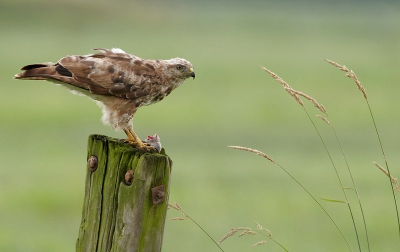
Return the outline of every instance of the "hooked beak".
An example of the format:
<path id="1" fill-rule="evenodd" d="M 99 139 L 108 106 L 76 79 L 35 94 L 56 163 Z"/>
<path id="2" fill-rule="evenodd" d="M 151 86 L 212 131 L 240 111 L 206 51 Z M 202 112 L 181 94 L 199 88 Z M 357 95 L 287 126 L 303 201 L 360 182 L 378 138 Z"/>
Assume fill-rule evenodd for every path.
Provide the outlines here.
<path id="1" fill-rule="evenodd" d="M 194 77 L 192 78 L 195 79 L 195 73 L 193 68 L 191 68 L 189 69 L 190 73 L 190 77 Z"/>

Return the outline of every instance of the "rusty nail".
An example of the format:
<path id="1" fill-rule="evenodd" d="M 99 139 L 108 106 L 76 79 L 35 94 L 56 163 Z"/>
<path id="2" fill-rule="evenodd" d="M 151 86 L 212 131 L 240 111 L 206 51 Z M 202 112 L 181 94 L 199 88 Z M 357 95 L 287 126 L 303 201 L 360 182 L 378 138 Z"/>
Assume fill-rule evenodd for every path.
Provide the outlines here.
<path id="1" fill-rule="evenodd" d="M 88 162 L 88 168 L 93 172 L 97 169 L 98 165 L 98 160 L 96 156 L 93 155 L 89 157 Z"/>
<path id="2" fill-rule="evenodd" d="M 164 185 L 160 185 L 160 186 L 155 187 L 151 189 L 152 195 L 152 201 L 154 205 L 159 204 L 163 202 L 164 202 L 165 196 L 164 189 Z"/>
<path id="3" fill-rule="evenodd" d="M 132 182 L 134 175 L 133 170 L 128 170 L 125 175 L 125 181 L 127 185 L 131 185 L 132 183 Z"/>

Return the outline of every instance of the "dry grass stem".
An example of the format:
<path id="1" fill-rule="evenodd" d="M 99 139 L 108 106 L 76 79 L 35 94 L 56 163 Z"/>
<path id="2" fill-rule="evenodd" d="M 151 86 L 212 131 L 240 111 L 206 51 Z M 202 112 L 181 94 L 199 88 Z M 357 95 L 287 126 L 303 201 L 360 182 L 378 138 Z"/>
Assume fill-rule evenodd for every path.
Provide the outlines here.
<path id="1" fill-rule="evenodd" d="M 265 231 L 269 237 L 272 237 L 272 233 L 267 229 L 262 227 L 259 223 L 255 221 L 256 225 L 257 225 L 257 229 L 261 231 Z"/>
<path id="2" fill-rule="evenodd" d="M 174 204 L 168 204 L 168 209 L 172 208 L 176 210 L 177 210 L 183 214 L 199 228 L 208 236 L 210 240 L 212 240 L 217 247 L 223 252 L 225 251 L 218 245 L 220 244 L 216 242 L 205 229 L 200 226 L 196 221 L 183 211 L 181 207 L 175 202 Z M 179 217 L 174 217 L 176 218 L 172 218 L 169 220 L 185 220 L 185 218 Z"/>
<path id="3" fill-rule="evenodd" d="M 255 221 L 257 228 L 260 231 L 253 231 L 250 227 L 246 227 L 232 228 L 229 233 L 228 233 L 217 243 L 218 245 L 225 240 L 230 237 L 234 235 L 239 231 L 243 231 L 236 237 L 241 237 L 247 235 L 253 235 L 260 234 L 265 236 L 278 245 L 283 249 L 286 251 L 288 250 L 285 248 L 279 243 L 273 239 L 270 231 L 262 227 L 259 223 Z M 267 242 L 267 240 L 262 240 L 252 245 L 252 247 L 254 247 L 263 244 Z M 263 232 L 261 231 L 265 231 L 265 233 Z"/>
<path id="4" fill-rule="evenodd" d="M 292 87 L 276 74 L 268 69 L 264 67 L 261 67 L 262 69 L 268 73 L 283 86 L 283 87 L 291 96 L 295 98 L 295 99 L 300 105 L 304 106 L 304 104 L 302 100 L 301 100 L 299 96 L 301 96 L 308 100 L 312 102 L 317 109 L 318 109 L 323 113 L 327 114 L 327 112 L 324 106 L 323 105 L 318 103 L 315 99 L 308 95 L 304 93 L 293 89 Z"/>
<path id="5" fill-rule="evenodd" d="M 221 239 L 218 243 L 219 244 L 226 240 L 228 238 L 232 236 L 237 232 L 240 230 L 234 229 L 230 229 L 232 230 L 223 237 Z"/>
<path id="6" fill-rule="evenodd" d="M 398 179 L 389 174 L 389 172 L 384 168 L 375 162 L 372 162 L 385 174 L 389 177 L 395 189 L 399 194 L 400 192 L 400 191 Z"/>
<path id="7" fill-rule="evenodd" d="M 365 89 L 362 85 L 360 81 L 358 79 L 356 75 L 353 71 L 348 69 L 347 67 L 343 65 L 343 66 L 333 61 L 326 59 L 325 60 L 325 61 L 331 64 L 341 70 L 345 72 L 347 77 L 351 78 L 354 81 L 358 88 L 363 94 L 366 100 L 367 98 L 367 94 Z"/>
<path id="8" fill-rule="evenodd" d="M 322 111 L 322 110 L 326 112 L 322 112 L 324 113 L 327 114 L 327 112 L 325 108 L 322 104 L 320 104 L 321 110 Z"/>
<path id="9" fill-rule="evenodd" d="M 169 202 L 168 207 L 168 208 L 172 208 L 176 210 L 181 211 L 181 208 L 180 207 L 177 203 L 171 204 Z"/>
<path id="10" fill-rule="evenodd" d="M 243 236 L 247 234 L 250 235 L 254 235 L 258 233 L 250 230 L 246 230 L 248 231 L 244 231 L 237 236 L 239 237 Z"/>
<path id="11" fill-rule="evenodd" d="M 247 227 L 240 227 L 236 228 L 233 228 L 223 237 L 221 239 L 218 243 L 219 244 L 221 243 L 228 238 L 232 236 L 239 231 L 243 231 L 244 230 L 246 232 L 251 231 L 251 228 Z"/>
<path id="12" fill-rule="evenodd" d="M 235 230 L 239 231 L 244 230 L 250 231 L 252 229 L 249 227 L 239 227 L 237 228 L 233 228 L 230 230 Z"/>
<path id="13" fill-rule="evenodd" d="M 248 147 L 234 146 L 227 146 L 230 148 L 246 151 L 254 153 L 256 153 L 256 154 L 261 156 L 267 159 L 274 164 L 276 164 L 276 162 L 266 154 L 262 152 L 255 149 L 247 148 Z"/>
<path id="14" fill-rule="evenodd" d="M 252 247 L 254 247 L 260 245 L 261 245 L 267 242 L 267 240 L 263 240 L 261 241 L 260 241 L 252 245 Z"/>
<path id="15" fill-rule="evenodd" d="M 285 87 L 285 90 L 294 98 L 295 98 L 296 101 L 302 106 L 304 106 L 304 104 L 302 100 L 300 98 L 296 93 L 294 89 Z"/>
<path id="16" fill-rule="evenodd" d="M 316 115 L 317 117 L 321 119 L 329 125 L 330 125 L 330 123 L 325 117 L 320 115 Z"/>
<path id="17" fill-rule="evenodd" d="M 187 217 L 189 217 L 188 214 L 185 213 L 177 203 L 172 204 L 168 203 L 168 209 L 172 208 L 180 212 Z"/>
<path id="18" fill-rule="evenodd" d="M 272 76 L 275 80 L 279 82 L 288 93 L 293 97 L 294 97 L 297 102 L 302 106 L 304 106 L 304 104 L 297 94 L 296 94 L 295 90 L 290 87 L 285 81 L 276 74 L 268 69 L 262 66 L 261 68 Z"/>
<path id="19" fill-rule="evenodd" d="M 317 100 L 308 95 L 304 93 L 299 91 L 293 90 L 296 94 L 305 98 L 313 103 L 316 108 L 322 112 L 322 113 L 327 114 L 327 112 L 325 108 L 322 104 L 320 104 L 316 101 Z"/>
<path id="20" fill-rule="evenodd" d="M 255 222 L 257 226 L 257 228 L 258 230 L 262 230 L 263 228 L 259 223 L 255 221 Z"/>

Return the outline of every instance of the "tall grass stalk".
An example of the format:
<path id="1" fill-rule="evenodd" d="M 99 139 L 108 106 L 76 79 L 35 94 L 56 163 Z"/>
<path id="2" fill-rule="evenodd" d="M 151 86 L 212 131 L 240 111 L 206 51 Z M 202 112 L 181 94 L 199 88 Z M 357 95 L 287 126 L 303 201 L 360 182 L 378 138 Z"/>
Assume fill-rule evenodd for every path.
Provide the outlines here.
<path id="1" fill-rule="evenodd" d="M 369 103 L 367 94 L 364 88 L 354 72 L 343 65 L 341 65 L 333 61 L 326 59 L 324 60 L 334 66 L 340 70 L 345 72 L 347 77 L 352 79 L 357 86 L 360 91 L 362 92 L 368 108 L 374 127 L 378 140 L 379 144 L 388 174 L 389 183 L 392 191 L 393 199 L 397 218 L 399 237 L 400 239 L 400 219 L 397 201 L 395 193 L 395 189 L 393 188 L 391 179 L 391 175 L 388 163 L 381 139 L 375 119 L 373 115 L 371 107 Z"/>
<path id="2" fill-rule="evenodd" d="M 330 123 L 327 119 L 322 116 L 316 116 L 318 117 L 325 121 L 331 128 L 334 134 L 340 149 L 343 157 L 346 164 L 347 169 L 353 185 L 352 189 L 354 189 L 357 197 L 362 217 L 367 242 L 368 250 L 369 252 L 370 250 L 370 245 L 368 231 L 366 223 L 366 220 L 360 196 L 353 176 L 345 153 L 338 136 L 334 127 L 332 123 Z"/>
<path id="3" fill-rule="evenodd" d="M 307 110 L 304 105 L 304 103 L 301 99 L 300 96 L 312 102 L 317 109 L 323 113 L 327 114 L 325 107 L 321 104 L 318 103 L 315 99 L 308 95 L 302 92 L 295 90 L 291 87 L 281 78 L 276 74 L 264 67 L 261 68 L 272 76 L 275 80 L 279 82 L 288 93 L 301 105 L 303 109 L 313 126 L 320 139 L 329 158 L 341 187 L 344 195 L 346 204 L 347 204 L 352 221 L 356 236 L 358 247 L 361 252 L 361 248 L 360 241 L 356 224 L 352 209 L 347 196 L 346 190 L 343 184 L 335 164 L 329 151 L 319 131 Z"/>
<path id="4" fill-rule="evenodd" d="M 219 249 L 224 252 L 224 250 L 220 247 L 219 243 L 216 242 L 206 230 L 201 227 L 198 223 L 185 212 L 182 209 L 177 203 L 171 204 L 169 202 L 168 207 L 168 208 L 172 208 L 180 212 L 186 217 L 188 218 L 198 227 L 208 236 Z M 178 217 L 176 218 L 172 218 L 169 220 L 184 220 L 185 218 Z"/>
<path id="5" fill-rule="evenodd" d="M 351 208 L 347 195 L 345 187 L 343 184 L 339 174 L 336 166 L 328 149 L 318 129 L 315 124 L 310 115 L 304 106 L 303 107 L 303 108 L 308 117 L 311 122 L 321 141 L 333 167 L 336 175 L 339 182 L 344 195 L 346 204 L 347 204 L 352 221 L 356 236 L 359 249 L 361 252 L 361 248 L 360 241 L 356 224 L 352 209 Z"/>
<path id="6" fill-rule="evenodd" d="M 272 237 L 272 233 L 267 229 L 263 227 L 257 222 L 255 222 L 257 225 L 257 230 L 253 230 L 249 227 L 245 227 L 231 228 L 229 232 L 222 237 L 218 243 L 219 244 L 221 243 L 230 237 L 234 236 L 234 235 L 240 231 L 241 231 L 239 235 L 237 236 L 238 238 L 247 235 L 254 235 L 258 234 L 262 235 L 267 238 L 271 241 L 273 242 L 285 251 L 287 252 L 288 251 L 283 245 L 273 238 Z M 253 247 L 258 246 L 266 243 L 268 241 L 266 240 L 262 240 L 250 246 Z"/>
<path id="7" fill-rule="evenodd" d="M 348 246 L 351 251 L 353 251 L 353 250 L 350 245 L 350 244 L 344 234 L 340 228 L 334 220 L 326 210 L 311 193 L 303 184 L 299 181 L 290 173 L 282 166 L 271 158 L 266 154 L 258 150 L 252 149 L 247 147 L 235 146 L 227 146 L 234 149 L 236 149 L 255 153 L 258 155 L 262 156 L 272 162 L 272 163 L 277 165 L 294 181 L 312 198 L 328 217 L 335 226 L 340 233 L 343 239 L 344 239 Z"/>

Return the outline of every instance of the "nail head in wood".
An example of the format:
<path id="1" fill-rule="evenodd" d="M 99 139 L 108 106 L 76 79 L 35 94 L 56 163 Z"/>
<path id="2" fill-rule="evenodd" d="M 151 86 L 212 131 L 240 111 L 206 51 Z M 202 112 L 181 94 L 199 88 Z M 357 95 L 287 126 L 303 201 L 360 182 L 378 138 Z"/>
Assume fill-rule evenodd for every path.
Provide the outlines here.
<path id="1" fill-rule="evenodd" d="M 93 172 L 97 169 L 98 165 L 98 160 L 96 156 L 93 155 L 89 157 L 88 162 L 88 168 Z"/>
<path id="2" fill-rule="evenodd" d="M 155 187 L 151 189 L 152 193 L 152 201 L 154 205 L 160 204 L 160 203 L 164 202 L 165 197 L 164 186 L 165 185 L 162 185 Z"/>
<path id="3" fill-rule="evenodd" d="M 127 185 L 131 185 L 132 183 L 132 179 L 133 181 L 134 175 L 133 170 L 128 170 L 125 175 L 125 181 Z"/>

